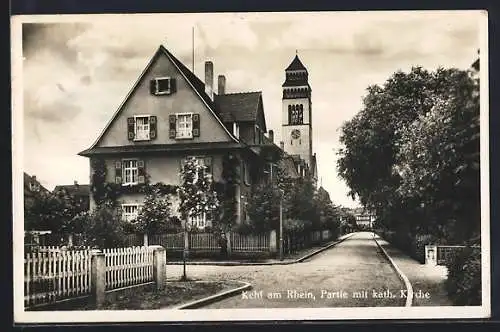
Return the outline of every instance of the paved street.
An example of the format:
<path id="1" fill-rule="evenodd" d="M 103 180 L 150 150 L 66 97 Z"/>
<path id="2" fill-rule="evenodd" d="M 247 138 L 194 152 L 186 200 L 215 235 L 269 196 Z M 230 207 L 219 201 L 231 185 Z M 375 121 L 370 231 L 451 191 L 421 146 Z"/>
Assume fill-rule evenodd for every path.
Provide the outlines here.
<path id="1" fill-rule="evenodd" d="M 401 290 L 405 290 L 404 285 L 378 248 L 372 237 L 372 233 L 360 232 L 341 243 L 313 257 L 306 262 L 289 265 L 257 266 L 187 266 L 188 277 L 196 279 L 211 279 L 215 280 L 228 279 L 245 281 L 253 284 L 253 290 L 218 302 L 203 308 L 259 308 L 298 307 L 347 307 L 378 306 L 404 306 L 405 298 L 401 296 Z M 167 270 L 168 278 L 177 279 L 182 275 L 182 265 L 174 266 L 168 265 Z"/>

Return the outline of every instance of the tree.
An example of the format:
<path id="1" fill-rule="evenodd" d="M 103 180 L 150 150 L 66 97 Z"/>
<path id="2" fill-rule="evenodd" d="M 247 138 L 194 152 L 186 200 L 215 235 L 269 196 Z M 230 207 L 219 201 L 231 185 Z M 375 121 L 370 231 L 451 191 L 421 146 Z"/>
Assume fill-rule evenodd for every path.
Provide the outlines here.
<path id="1" fill-rule="evenodd" d="M 75 198 L 64 191 L 58 191 L 53 193 L 40 191 L 41 192 L 34 192 L 30 204 L 26 204 L 25 209 L 25 230 L 49 230 L 55 233 L 71 233 L 77 231 L 79 226 L 73 219 L 80 213 L 84 211 L 83 207 L 79 203 Z"/>
<path id="2" fill-rule="evenodd" d="M 123 246 L 125 243 L 124 239 L 125 237 L 124 224 L 122 220 L 121 211 L 111 204 L 107 203 L 103 203 L 90 212 L 83 212 L 77 215 L 73 220 L 80 226 L 84 241 L 83 245 L 90 246 L 97 248 L 114 248 Z"/>
<path id="3" fill-rule="evenodd" d="M 247 203 L 247 210 L 250 221 L 248 228 L 252 233 L 260 233 L 279 228 L 279 214 L 280 194 L 279 189 L 268 184 L 259 184 L 261 185 L 256 185 L 252 188 L 252 192 Z"/>
<path id="4" fill-rule="evenodd" d="M 206 171 L 206 167 L 197 161 L 195 157 L 187 159 L 182 168 L 181 173 L 181 184 L 178 190 L 179 200 L 180 198 L 179 211 L 184 222 L 185 234 L 185 249 L 189 249 L 189 231 L 193 226 L 189 221 L 202 214 L 206 215 L 218 210 L 219 202 L 217 195 L 213 187 L 213 183 L 210 175 Z M 184 272 L 182 280 L 187 280 L 185 263 L 187 253 L 185 250 L 183 257 L 184 264 L 183 269 Z"/>
<path id="5" fill-rule="evenodd" d="M 322 187 L 320 187 L 317 192 L 314 198 L 315 208 L 318 213 L 319 217 L 319 229 L 328 229 L 332 231 L 334 235 L 339 235 L 340 219 L 340 215 L 336 208 L 331 201 L 329 193 Z"/>
<path id="6" fill-rule="evenodd" d="M 136 231 L 145 234 L 150 234 L 162 232 L 167 232 L 171 230 L 178 230 L 182 227 L 176 218 L 172 218 L 171 211 L 171 203 L 169 195 L 164 193 L 157 186 L 151 186 L 146 189 L 144 202 L 140 210 L 137 218 L 134 224 Z"/>
<path id="7" fill-rule="evenodd" d="M 462 98 L 453 98 L 437 100 L 435 105 L 430 112 L 420 117 L 409 126 L 402 130 L 400 147 L 395 168 L 401 178 L 399 192 L 403 199 L 421 202 L 427 215 L 433 217 L 420 227 L 431 233 L 437 234 L 454 242 L 462 242 L 480 233 L 480 210 L 479 137 L 479 101 L 473 98 L 474 86 L 463 84 L 464 89 L 461 93 L 466 95 Z M 465 75 L 461 79 L 469 80 Z"/>
<path id="8" fill-rule="evenodd" d="M 354 197 L 358 197 L 363 205 L 376 212 L 379 221 L 383 226 L 407 235 L 421 231 L 422 220 L 438 219 L 436 207 L 443 203 L 443 197 L 437 197 L 438 191 L 414 192 L 416 179 L 426 174 L 425 180 L 426 186 L 438 188 L 451 180 L 444 181 L 442 168 L 438 170 L 434 167 L 443 162 L 442 155 L 454 150 L 458 158 L 464 157 L 465 150 L 458 152 L 459 142 L 472 133 L 457 134 L 466 127 L 473 124 L 471 112 L 466 112 L 460 115 L 462 109 L 471 102 L 474 83 L 466 71 L 455 69 L 438 69 L 432 73 L 417 66 L 408 73 L 397 72 L 388 79 L 383 86 L 370 86 L 367 94 L 363 100 L 363 108 L 352 120 L 344 124 L 342 128 L 341 141 L 346 147 L 339 152 L 338 171 L 350 188 L 350 194 Z M 447 118 L 450 114 L 454 114 L 453 125 L 432 125 L 431 122 L 441 123 L 441 119 Z M 441 157 L 419 157 L 429 149 Z M 432 194 L 433 199 L 428 202 L 423 201 L 423 196 Z M 450 217 L 446 207 L 439 211 Z M 462 115 L 467 115 L 461 123 L 457 122 Z M 466 149 L 475 150 L 468 144 Z"/>

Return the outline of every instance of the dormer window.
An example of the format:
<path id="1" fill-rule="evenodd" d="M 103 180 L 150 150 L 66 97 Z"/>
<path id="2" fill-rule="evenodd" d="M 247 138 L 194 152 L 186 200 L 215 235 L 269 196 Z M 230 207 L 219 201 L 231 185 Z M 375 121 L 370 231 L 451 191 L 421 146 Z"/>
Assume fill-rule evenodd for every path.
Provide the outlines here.
<path id="1" fill-rule="evenodd" d="M 176 88 L 176 82 L 174 78 L 168 77 L 159 77 L 152 79 L 150 82 L 150 90 L 151 94 L 156 95 L 169 95 L 175 92 Z"/>
<path id="2" fill-rule="evenodd" d="M 34 182 L 30 182 L 29 185 L 30 191 L 34 192 L 38 192 L 40 189 L 40 187 L 38 183 Z"/>

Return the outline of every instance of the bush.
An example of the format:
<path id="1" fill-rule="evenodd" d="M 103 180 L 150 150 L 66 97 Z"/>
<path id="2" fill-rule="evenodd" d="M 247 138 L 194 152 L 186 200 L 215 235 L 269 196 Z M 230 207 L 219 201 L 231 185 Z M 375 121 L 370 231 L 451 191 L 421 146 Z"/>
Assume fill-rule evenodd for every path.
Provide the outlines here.
<path id="1" fill-rule="evenodd" d="M 447 291 L 451 299 L 455 305 L 481 305 L 481 254 L 480 250 L 468 247 L 455 255 L 447 265 L 448 271 L 448 278 L 446 284 Z"/>
<path id="2" fill-rule="evenodd" d="M 124 223 L 121 218 L 121 211 L 115 207 L 104 205 L 96 207 L 91 213 L 82 213 L 75 218 L 75 222 L 80 222 L 82 229 L 83 245 L 99 248 L 105 248 L 120 247 L 125 245 L 125 234 Z"/>

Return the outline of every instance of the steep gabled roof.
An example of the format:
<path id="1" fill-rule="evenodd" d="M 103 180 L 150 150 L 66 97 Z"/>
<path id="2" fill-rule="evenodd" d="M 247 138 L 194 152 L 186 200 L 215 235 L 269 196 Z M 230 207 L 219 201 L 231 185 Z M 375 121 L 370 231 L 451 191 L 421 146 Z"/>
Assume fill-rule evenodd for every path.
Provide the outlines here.
<path id="1" fill-rule="evenodd" d="M 161 44 L 142 72 L 125 98 L 99 136 L 89 149 L 86 150 L 79 153 L 79 155 L 83 155 L 82 152 L 89 153 L 95 148 L 111 125 L 118 117 L 125 104 L 136 89 L 141 81 L 155 61 L 157 57 L 164 54 L 171 60 L 187 81 L 193 88 L 203 101 L 224 130 L 230 136 L 233 141 L 238 142 L 238 140 L 224 125 L 216 112 L 214 103 L 206 93 L 204 83 Z"/>
<path id="2" fill-rule="evenodd" d="M 223 122 L 230 122 L 234 121 L 239 122 L 256 122 L 259 115 L 259 109 L 262 105 L 262 92 L 259 91 L 255 92 L 236 93 L 220 95 L 215 95 L 215 107 Z M 265 124 L 265 118 L 264 120 L 264 126 Z"/>
<path id="3" fill-rule="evenodd" d="M 307 70 L 303 64 L 300 60 L 298 56 L 299 55 L 296 55 L 290 64 L 286 69 L 286 71 L 304 70 Z"/>
<path id="4" fill-rule="evenodd" d="M 31 176 L 25 172 L 23 172 L 24 174 L 24 188 L 25 192 L 27 191 L 31 192 L 30 185 L 30 183 L 36 184 L 39 188 L 40 191 L 48 192 L 50 191 L 43 186 L 41 184 L 36 178 L 35 176 Z"/>

